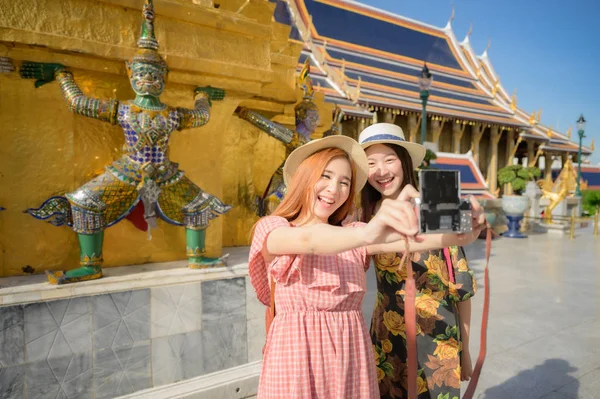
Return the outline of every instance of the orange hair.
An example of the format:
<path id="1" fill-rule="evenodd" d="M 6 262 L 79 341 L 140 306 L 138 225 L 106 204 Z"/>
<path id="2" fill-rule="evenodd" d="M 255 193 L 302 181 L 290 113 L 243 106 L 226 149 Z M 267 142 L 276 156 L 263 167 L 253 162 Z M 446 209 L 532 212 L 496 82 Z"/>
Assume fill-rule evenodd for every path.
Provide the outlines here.
<path id="1" fill-rule="evenodd" d="M 355 167 L 353 163 L 346 152 L 338 148 L 327 148 L 313 154 L 303 161 L 297 168 L 287 189 L 287 192 L 283 200 L 271 215 L 285 217 L 288 221 L 297 220 L 303 220 L 312 215 L 314 200 L 314 188 L 316 184 L 321 177 L 328 163 L 335 158 L 339 157 L 343 157 L 349 161 L 351 166 L 351 177 L 350 194 L 347 199 L 329 218 L 328 222 L 333 225 L 341 225 L 341 222 L 345 219 L 352 209 L 354 196 L 353 193 L 356 180 L 356 174 Z"/>
<path id="2" fill-rule="evenodd" d="M 316 184 L 321 177 L 328 163 L 335 158 L 339 157 L 343 157 L 350 162 L 351 170 L 351 175 L 350 194 L 347 199 L 329 218 L 328 223 L 334 225 L 341 226 L 342 221 L 346 218 L 352 209 L 354 198 L 354 189 L 356 182 L 356 173 L 355 166 L 346 152 L 338 148 L 326 148 L 315 153 L 308 157 L 299 165 L 292 178 L 287 189 L 287 193 L 282 201 L 272 213 L 271 216 L 281 216 L 289 221 L 300 220 L 304 220 L 312 215 L 314 200 L 314 188 Z"/>

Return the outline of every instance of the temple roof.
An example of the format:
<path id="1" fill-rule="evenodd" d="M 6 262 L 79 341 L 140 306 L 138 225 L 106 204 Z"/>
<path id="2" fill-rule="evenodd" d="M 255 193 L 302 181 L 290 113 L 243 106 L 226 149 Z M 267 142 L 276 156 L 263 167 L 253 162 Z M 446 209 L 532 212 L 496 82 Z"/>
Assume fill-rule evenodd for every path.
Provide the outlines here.
<path id="1" fill-rule="evenodd" d="M 425 61 L 434 77 L 427 106 L 427 114 L 496 124 L 502 127 L 519 129 L 524 137 L 543 142 L 549 141 L 548 128 L 539 123 L 539 115 L 530 115 L 517 106 L 516 92 L 511 97 L 501 84 L 488 54 L 488 48 L 480 55 L 475 54 L 469 40 L 470 32 L 462 42 L 457 41 L 450 21 L 443 29 L 349 0 L 270 0 L 276 3 L 275 20 L 292 26 L 290 39 L 302 42 L 305 46 L 298 64 L 299 71 L 306 57 L 311 57 L 311 77 L 321 84 L 315 89 L 324 92 L 327 101 L 345 105 L 353 116 L 370 117 L 369 109 L 382 108 L 420 112 L 422 106 L 419 95 L 418 76 Z M 564 146 L 572 148 L 568 136 L 559 132 L 552 132 L 551 137 L 565 141 Z M 582 153 L 589 154 L 592 150 L 585 146 Z"/>
<path id="2" fill-rule="evenodd" d="M 582 165 L 581 170 L 581 176 L 583 180 L 587 182 L 587 190 L 600 190 L 600 165 Z"/>
<path id="3" fill-rule="evenodd" d="M 361 94 L 353 102 L 368 106 L 420 111 L 422 106 L 419 94 L 418 75 L 425 61 L 435 77 L 428 101 L 428 112 L 433 115 L 461 118 L 513 127 L 526 127 L 514 118 L 510 112 L 494 103 L 491 96 L 478 88 L 462 51 L 449 35 L 447 30 L 428 25 L 351 1 L 329 0 L 289 0 L 287 12 L 277 18 L 282 24 L 292 20 L 305 46 L 298 68 L 307 56 L 311 56 L 314 76 L 325 74 L 341 91 L 330 88 L 331 84 L 321 86 L 329 101 L 336 102 L 349 97 L 347 92 L 355 91 Z"/>

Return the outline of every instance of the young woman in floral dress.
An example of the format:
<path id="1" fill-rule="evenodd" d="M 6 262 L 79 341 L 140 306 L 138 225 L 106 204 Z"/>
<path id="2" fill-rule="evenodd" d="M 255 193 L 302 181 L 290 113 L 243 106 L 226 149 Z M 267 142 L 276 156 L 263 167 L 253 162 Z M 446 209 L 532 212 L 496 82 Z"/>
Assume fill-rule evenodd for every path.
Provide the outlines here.
<path id="1" fill-rule="evenodd" d="M 254 229 L 249 259 L 249 274 L 258 297 L 265 305 L 270 306 L 270 282 L 275 281 L 275 316 L 268 333 L 258 391 L 258 399 L 282 398 L 357 399 L 377 399 L 379 395 L 373 351 L 361 308 L 366 286 L 365 270 L 369 267 L 369 254 L 406 250 L 404 235 L 413 236 L 417 231 L 416 215 L 408 199 L 417 195 L 416 190 L 410 186 L 396 199 L 383 202 L 377 215 L 366 224 L 358 222 L 340 226 L 352 207 L 352 199 L 367 181 L 367 162 L 365 153 L 357 142 L 346 136 L 331 136 L 323 139 L 314 140 L 295 150 L 288 158 L 284 167 L 284 177 L 288 189 L 284 199 L 272 214 L 259 220 Z M 476 236 L 441 236 L 421 238 L 410 244 L 420 250 L 443 247 L 447 242 L 461 241 L 471 242 Z M 483 215 L 480 208 L 473 213 Z"/>
<path id="2" fill-rule="evenodd" d="M 471 311 L 470 297 L 476 292 L 476 284 L 472 272 L 468 267 L 462 246 L 447 246 L 445 258 L 443 249 L 432 250 L 413 253 L 413 268 L 416 287 L 417 343 L 417 381 L 418 399 L 459 399 L 460 380 L 469 380 L 472 373 L 471 357 L 469 351 L 469 330 Z M 402 254 L 398 251 L 374 255 L 374 260 L 378 291 L 371 326 L 371 335 L 375 356 L 381 398 L 407 398 L 407 353 L 404 314 L 404 291 L 406 269 L 398 270 Z M 421 163 L 426 151 L 422 145 L 405 141 L 402 129 L 397 125 L 382 123 L 370 126 L 361 133 L 359 141 L 365 150 L 368 158 L 369 172 L 368 182 L 362 192 L 362 217 L 366 222 L 376 215 L 383 200 L 397 198 L 406 185 L 415 185 L 414 169 Z M 451 260 L 453 284 L 446 258 Z"/>

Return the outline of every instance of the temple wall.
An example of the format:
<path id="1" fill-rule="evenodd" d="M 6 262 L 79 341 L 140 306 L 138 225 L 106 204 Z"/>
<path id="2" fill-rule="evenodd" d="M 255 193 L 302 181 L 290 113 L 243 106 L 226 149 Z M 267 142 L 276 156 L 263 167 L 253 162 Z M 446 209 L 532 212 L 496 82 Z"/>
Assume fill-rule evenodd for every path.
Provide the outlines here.
<path id="1" fill-rule="evenodd" d="M 18 67 L 22 61 L 56 62 L 68 66 L 84 93 L 89 96 L 126 100 L 135 97 L 126 75 L 125 62 L 133 55 L 140 30 L 142 1 L 126 0 L 26 0 L 22 1 L 0 0 L 0 54 L 11 59 L 16 71 L 0 74 L 0 153 L 0 206 L 6 209 L 0 213 L 0 276 L 24 275 L 22 269 L 29 265 L 37 273 L 52 269 L 69 269 L 79 266 L 77 236 L 67 227 L 56 227 L 23 213 L 25 209 L 38 207 L 49 197 L 72 191 L 101 173 L 104 167 L 119 156 L 124 140 L 121 128 L 70 113 L 55 82 L 34 89 L 34 81 L 19 78 Z M 174 133 L 171 137 L 170 157 L 201 188 L 235 206 L 229 215 L 215 219 L 207 230 L 207 256 L 221 255 L 223 245 L 247 245 L 249 229 L 258 218 L 246 206 L 256 193 L 262 193 L 271 175 L 284 158 L 284 146 L 233 115 L 237 105 L 246 105 L 288 126 L 293 125 L 293 107 L 300 97 L 295 78 L 301 45 L 288 41 L 289 27 L 272 22 L 274 3 L 253 1 L 240 13 L 236 13 L 243 2 L 223 1 L 223 9 L 198 5 L 196 1 L 155 1 L 156 33 L 161 53 L 170 67 L 166 89 L 160 100 L 171 106 L 193 107 L 194 87 L 209 85 L 226 89 L 226 100 L 213 103 L 210 122 L 203 127 Z M 104 249 L 105 267 L 185 259 L 185 230 L 160 221 L 150 241 L 145 233 L 125 220 L 106 230 Z M 332 105 L 322 107 L 321 121 L 316 137 L 330 126 Z M 317 105 L 324 106 L 323 98 L 318 96 Z"/>

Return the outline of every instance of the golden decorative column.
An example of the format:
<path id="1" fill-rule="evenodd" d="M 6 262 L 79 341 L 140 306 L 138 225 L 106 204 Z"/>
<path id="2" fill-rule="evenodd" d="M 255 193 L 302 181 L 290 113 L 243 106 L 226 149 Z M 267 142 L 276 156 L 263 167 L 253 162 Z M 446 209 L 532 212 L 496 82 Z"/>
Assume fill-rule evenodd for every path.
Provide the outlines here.
<path id="1" fill-rule="evenodd" d="M 432 120 L 432 124 L 433 142 L 439 149 L 439 139 L 443 130 L 446 120 L 442 120 L 440 123 L 440 120 Z"/>
<path id="2" fill-rule="evenodd" d="M 489 191 L 494 194 L 497 189 L 497 181 L 498 159 L 498 144 L 500 140 L 501 136 L 501 132 L 499 132 L 498 126 L 491 126 L 490 135 L 490 156 L 488 162 L 488 168 L 487 179 L 489 183 Z"/>
<path id="3" fill-rule="evenodd" d="M 472 127 L 471 149 L 473 152 L 473 157 L 477 164 L 479 164 L 479 144 L 482 137 L 485 129 L 485 125 L 481 123 L 476 123 Z"/>
<path id="4" fill-rule="evenodd" d="M 452 127 L 453 152 L 453 153 L 458 154 L 460 154 L 460 148 L 461 140 L 467 125 L 468 124 L 464 123 L 461 125 L 459 121 L 455 121 L 455 122 Z"/>
<path id="5" fill-rule="evenodd" d="M 534 149 L 534 145 L 535 143 L 531 140 L 527 140 L 527 159 L 528 159 L 527 163 L 529 164 L 533 160 L 535 156 Z"/>
<path id="6" fill-rule="evenodd" d="M 383 122 L 385 123 L 389 123 L 394 124 L 395 122 L 396 116 L 393 112 L 389 111 L 384 111 L 383 116 Z"/>
<path id="7" fill-rule="evenodd" d="M 412 114 L 408 115 L 408 125 L 409 135 L 408 140 L 411 142 L 416 142 L 417 140 L 417 135 L 419 131 L 421 116 L 419 113 L 418 117 L 416 114 Z"/>
<path id="8" fill-rule="evenodd" d="M 367 120 L 364 118 L 360 118 L 358 124 L 358 135 L 368 126 L 367 124 Z"/>
<path id="9" fill-rule="evenodd" d="M 510 129 L 507 133 L 506 153 L 507 155 L 506 161 L 506 165 L 511 165 L 512 163 L 512 159 L 514 155 L 513 153 L 515 145 L 515 141 L 514 137 L 515 131 L 511 130 Z"/>

